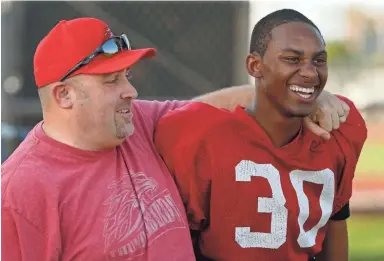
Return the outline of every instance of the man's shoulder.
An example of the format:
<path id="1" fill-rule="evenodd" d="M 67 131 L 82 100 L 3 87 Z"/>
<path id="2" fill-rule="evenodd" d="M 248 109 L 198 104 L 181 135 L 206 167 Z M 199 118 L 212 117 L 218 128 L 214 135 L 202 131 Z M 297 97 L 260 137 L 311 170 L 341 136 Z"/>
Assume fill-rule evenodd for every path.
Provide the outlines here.
<path id="1" fill-rule="evenodd" d="M 18 171 L 18 169 L 27 166 L 35 161 L 34 155 L 39 145 L 39 140 L 35 138 L 33 134 L 29 133 L 27 136 L 19 145 L 2 165 L 2 179 L 4 175 Z"/>
<path id="2" fill-rule="evenodd" d="M 204 103 L 198 102 L 194 102 L 187 105 L 172 111 L 168 112 L 159 122 L 158 127 L 168 127 L 168 125 L 182 129 L 193 131 L 193 130 L 206 129 L 210 129 L 224 121 L 231 119 L 233 117 L 233 113 L 229 111 L 224 109 L 220 109 Z"/>
<path id="3" fill-rule="evenodd" d="M 50 157 L 49 153 L 44 153 L 46 149 L 40 140 L 35 137 L 32 130 L 17 148 L 1 166 L 2 190 L 2 195 L 8 194 L 10 190 L 18 193 L 22 193 L 26 190 L 37 190 L 39 184 L 46 182 L 46 179 L 43 177 L 44 173 L 50 172 L 52 165 L 46 158 Z"/>
<path id="4" fill-rule="evenodd" d="M 154 101 L 142 100 L 135 100 L 132 104 L 133 119 L 135 127 L 138 131 L 134 131 L 138 134 L 141 135 L 144 130 L 147 136 L 153 137 L 153 133 L 156 125 L 159 119 L 163 117 L 166 113 L 170 111 L 181 107 L 189 103 L 188 101 L 160 101 L 152 100 Z"/>
<path id="5" fill-rule="evenodd" d="M 52 183 L 51 177 L 57 175 L 52 169 L 53 168 L 45 158 L 41 157 L 42 152 L 45 148 L 41 146 L 40 140 L 27 139 L 18 148 L 2 166 L 1 181 L 1 196 L 2 208 L 5 210 L 12 210 L 25 219 L 36 228 L 42 232 L 43 228 L 41 224 L 45 220 L 43 214 L 52 212 L 58 204 L 57 184 Z M 45 156 L 48 157 L 50 156 L 48 151 Z"/>
<path id="6" fill-rule="evenodd" d="M 34 149 L 30 148 L 29 152 L 23 152 L 17 151 L 2 165 L 1 184 L 2 203 L 4 207 L 9 207 L 15 209 L 17 209 L 22 212 L 28 205 L 33 206 L 41 197 L 41 191 L 46 191 L 44 184 L 46 181 L 43 174 L 45 167 L 38 163 L 44 161 L 34 156 Z"/>
<path id="7" fill-rule="evenodd" d="M 183 139 L 183 144 L 191 143 L 198 141 L 202 141 L 206 134 L 215 132 L 222 123 L 232 119 L 233 117 L 233 113 L 224 109 L 220 109 L 204 103 L 194 102 L 178 109 L 168 112 L 158 123 L 155 133 L 157 138 L 173 140 L 180 143 Z"/>

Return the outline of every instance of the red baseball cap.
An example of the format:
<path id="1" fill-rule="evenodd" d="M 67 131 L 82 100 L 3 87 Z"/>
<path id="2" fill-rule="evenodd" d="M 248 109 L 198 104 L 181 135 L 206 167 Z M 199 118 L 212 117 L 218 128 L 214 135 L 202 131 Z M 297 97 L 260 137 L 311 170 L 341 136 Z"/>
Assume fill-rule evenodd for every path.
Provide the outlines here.
<path id="1" fill-rule="evenodd" d="M 107 24 L 98 19 L 92 18 L 79 18 L 71 20 L 63 20 L 58 23 L 39 44 L 36 50 L 34 58 L 34 74 L 36 84 L 39 88 L 51 83 L 59 81 L 60 79 L 82 60 L 90 55 L 101 45 L 106 41 L 113 36 L 113 35 Z M 70 76 L 74 76 L 80 74 L 100 74 L 116 72 L 130 67 L 140 60 L 153 57 L 156 53 L 155 48 L 145 48 L 147 49 L 124 50 L 110 57 L 102 55 L 98 55 L 88 64 L 73 72 Z"/>

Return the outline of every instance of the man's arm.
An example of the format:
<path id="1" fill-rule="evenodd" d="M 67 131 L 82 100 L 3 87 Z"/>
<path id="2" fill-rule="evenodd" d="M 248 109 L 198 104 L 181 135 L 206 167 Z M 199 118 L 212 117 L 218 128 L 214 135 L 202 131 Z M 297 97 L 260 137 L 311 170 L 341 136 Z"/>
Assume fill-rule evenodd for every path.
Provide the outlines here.
<path id="1" fill-rule="evenodd" d="M 336 96 L 324 90 L 317 99 L 317 103 L 311 116 L 304 119 L 304 123 L 309 130 L 326 140 L 331 138 L 330 133 L 333 129 L 338 129 L 342 123 L 346 120 L 350 109 L 347 103 L 341 100 Z M 193 98 L 191 101 L 206 103 L 218 108 L 222 108 L 232 110 L 238 105 L 245 107 L 252 101 L 255 95 L 255 87 L 251 85 L 242 85 L 222 89 Z M 168 101 L 164 102 L 154 101 L 135 100 L 135 104 L 145 113 L 151 129 L 157 124 L 158 120 L 171 110 L 179 108 L 189 103 L 188 101 Z"/>
<path id="2" fill-rule="evenodd" d="M 326 91 L 322 91 L 317 100 L 317 103 L 311 116 L 305 118 L 305 125 L 314 133 L 324 139 L 330 139 L 330 132 L 334 129 L 338 129 L 341 123 L 345 122 L 350 110 L 348 104 L 341 100 L 336 96 Z M 232 110 L 239 105 L 245 107 L 250 103 L 251 103 L 255 96 L 255 86 L 247 84 L 249 85 L 242 85 L 225 88 L 199 96 L 192 99 L 192 101 L 203 102 L 218 108 L 222 108 Z"/>
<path id="3" fill-rule="evenodd" d="M 347 225 L 346 220 L 330 220 L 328 226 L 327 233 L 323 243 L 323 247 L 321 252 L 316 256 L 316 261 L 348 261 L 348 236 Z"/>
<path id="4" fill-rule="evenodd" d="M 251 103 L 255 96 L 255 87 L 252 85 L 242 85 L 238 86 L 229 87 L 218 90 L 193 98 L 192 101 L 203 102 L 211 105 L 218 108 L 224 108 L 229 110 L 233 110 L 239 105 L 246 107 L 250 103 Z"/>

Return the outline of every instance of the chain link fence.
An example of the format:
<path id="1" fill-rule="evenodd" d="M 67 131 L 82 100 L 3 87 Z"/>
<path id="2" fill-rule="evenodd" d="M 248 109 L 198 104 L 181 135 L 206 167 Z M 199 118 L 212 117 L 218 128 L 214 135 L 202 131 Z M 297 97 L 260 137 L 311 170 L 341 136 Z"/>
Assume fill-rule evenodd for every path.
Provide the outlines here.
<path id="1" fill-rule="evenodd" d="M 224 87 L 247 82 L 247 75 L 243 65 L 248 47 L 248 14 L 249 2 L 149 2 L 135 1 L 129 2 L 75 1 L 53 2 L 17 1 L 13 2 L 2 2 L 2 70 L 1 74 L 2 88 L 2 121 L 16 127 L 30 128 L 42 119 L 41 111 L 33 74 L 33 56 L 38 43 L 58 21 L 84 17 L 96 17 L 106 22 L 115 34 L 127 33 L 134 48 L 154 47 L 159 51 L 155 59 L 142 61 L 133 68 L 133 84 L 138 90 L 140 98 L 165 100 L 176 98 L 185 99 Z"/>
<path id="2" fill-rule="evenodd" d="M 33 75 L 33 54 L 38 43 L 42 38 L 59 20 L 87 16 L 97 17 L 107 22 L 116 35 L 124 32 L 128 34 L 134 48 L 149 47 L 158 48 L 159 54 L 154 61 L 144 62 L 137 66 L 134 82 L 137 86 L 141 95 L 146 96 L 158 97 L 167 96 L 171 97 L 192 96 L 221 87 L 228 86 L 234 83 L 234 48 L 237 47 L 236 39 L 239 29 L 235 27 L 239 15 L 238 10 L 247 6 L 249 2 L 85 2 L 73 1 L 71 2 L 14 2 L 13 6 L 3 21 L 2 26 L 5 30 L 8 38 L 21 37 L 16 41 L 12 41 L 11 45 L 6 40 L 3 45 L 3 50 L 6 55 L 2 59 L 5 65 L 19 55 L 22 57 L 17 58 L 13 70 L 18 72 L 6 72 L 2 77 L 3 84 L 7 74 L 15 73 L 21 74 L 23 81 L 23 87 L 17 95 L 25 97 L 36 97 Z M 15 26 L 19 27 L 20 36 L 11 36 Z M 247 38 L 248 28 L 243 28 L 245 33 L 242 37 Z M 24 14 L 22 16 L 14 17 L 16 12 Z M 242 19 L 247 21 L 247 16 Z"/>

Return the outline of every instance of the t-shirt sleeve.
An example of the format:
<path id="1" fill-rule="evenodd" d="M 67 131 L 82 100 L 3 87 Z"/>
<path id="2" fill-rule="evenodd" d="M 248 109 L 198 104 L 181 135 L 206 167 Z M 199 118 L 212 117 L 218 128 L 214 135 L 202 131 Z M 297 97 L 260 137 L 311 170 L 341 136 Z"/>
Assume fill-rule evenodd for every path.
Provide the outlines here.
<path id="1" fill-rule="evenodd" d="M 2 208 L 1 218 L 2 228 L 2 248 L 1 260 L 8 261 L 16 261 L 20 260 L 31 261 L 44 261 L 59 260 L 59 249 L 52 249 L 52 245 L 48 237 L 47 237 L 33 226 L 32 223 L 15 210 L 10 208 Z"/>
<path id="2" fill-rule="evenodd" d="M 169 169 L 173 176 L 185 206 L 190 226 L 194 230 L 202 230 L 209 223 L 209 213 L 210 191 L 211 180 L 210 173 L 204 170 L 212 169 L 210 166 L 209 147 L 203 136 L 206 130 L 205 117 L 201 117 L 200 109 L 197 109 L 191 104 L 179 110 L 173 111 L 162 118 L 157 125 L 155 133 L 155 143 L 156 147 Z"/>
<path id="3" fill-rule="evenodd" d="M 23 260 L 30 261 L 48 261 L 60 259 L 61 245 L 61 240 L 59 220 L 57 208 L 51 198 L 54 197 L 52 191 L 41 185 L 44 181 L 33 178 L 32 172 L 37 170 L 30 164 L 20 164 L 17 166 L 2 167 L 1 201 L 2 244 L 2 260 L 9 261 Z"/>
<path id="4" fill-rule="evenodd" d="M 367 137 L 367 130 L 365 122 L 363 118 L 355 106 L 352 101 L 342 96 L 337 96 L 342 100 L 346 102 L 350 108 L 350 112 L 345 123 L 341 124 L 340 128 L 332 133 L 342 151 L 344 158 L 344 164 L 342 168 L 342 172 L 338 180 L 338 185 L 336 193 L 334 213 L 338 212 L 341 209 L 348 203 L 352 195 L 352 184 L 358 160 L 362 149 Z"/>
<path id="5" fill-rule="evenodd" d="M 156 125 L 160 118 L 161 118 L 167 113 L 172 110 L 183 107 L 184 106 L 192 102 L 188 101 L 176 101 L 178 100 L 170 101 L 156 101 L 140 100 L 136 100 L 133 102 L 135 107 L 140 110 L 143 114 L 147 123 L 149 127 L 154 129 Z"/>

